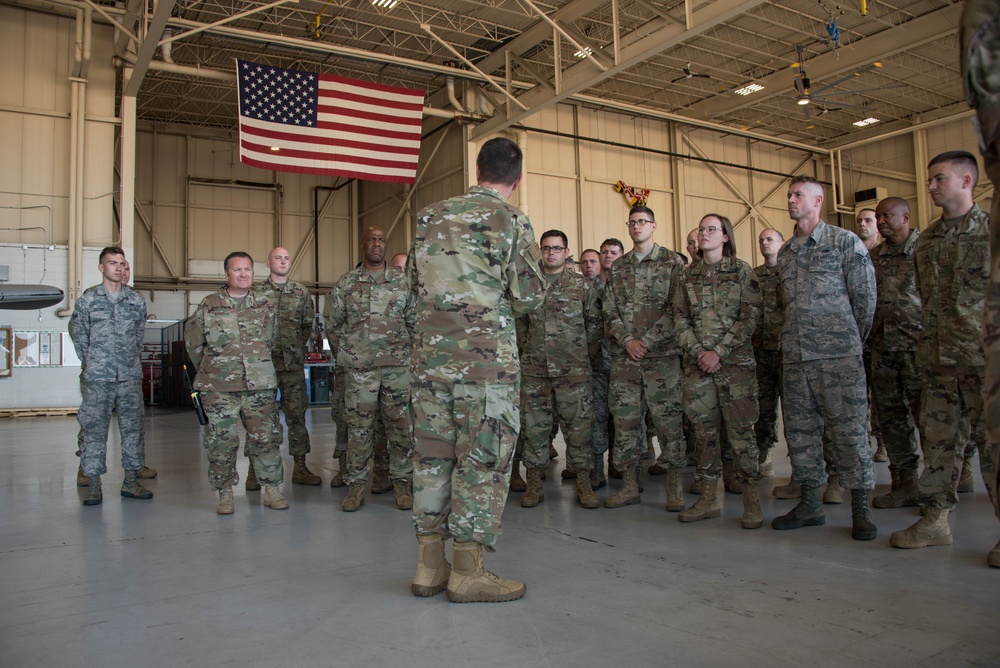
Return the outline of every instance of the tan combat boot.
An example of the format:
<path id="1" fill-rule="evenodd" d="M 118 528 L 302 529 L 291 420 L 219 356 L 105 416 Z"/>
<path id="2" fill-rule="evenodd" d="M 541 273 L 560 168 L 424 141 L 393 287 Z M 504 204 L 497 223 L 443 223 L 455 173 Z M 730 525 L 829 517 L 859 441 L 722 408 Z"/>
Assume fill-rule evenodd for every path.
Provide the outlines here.
<path id="1" fill-rule="evenodd" d="M 521 475 L 521 464 L 520 460 L 515 460 L 513 464 L 509 487 L 510 491 L 517 492 L 523 492 L 527 489 L 527 485 Z"/>
<path id="2" fill-rule="evenodd" d="M 292 476 L 292 483 L 297 484 L 313 486 L 317 486 L 322 483 L 322 479 L 309 470 L 305 460 L 306 455 L 293 455 L 294 466 Z"/>
<path id="3" fill-rule="evenodd" d="M 158 474 L 156 470 L 144 465 L 142 469 L 137 472 L 137 479 L 155 479 Z"/>
<path id="4" fill-rule="evenodd" d="M 90 478 L 83 473 L 82 469 L 82 465 L 78 466 L 77 479 L 77 487 L 85 487 L 89 486 L 90 482 Z"/>
<path id="5" fill-rule="evenodd" d="M 772 457 L 773 449 L 769 449 L 765 452 L 759 452 L 759 468 L 761 476 L 766 477 L 772 476 L 774 472 Z"/>
<path id="6" fill-rule="evenodd" d="M 358 510 L 365 504 L 365 482 L 352 482 L 348 487 L 348 493 L 342 502 L 341 509 L 345 512 L 353 512 Z"/>
<path id="7" fill-rule="evenodd" d="M 892 489 L 889 493 L 876 497 L 872 501 L 872 507 L 881 509 L 918 506 L 918 478 L 916 470 L 903 470 L 898 473 L 898 477 L 894 482 Z"/>
<path id="8" fill-rule="evenodd" d="M 401 510 L 408 510 L 412 509 L 413 503 L 412 480 L 394 480 L 393 487 L 396 507 Z"/>
<path id="9" fill-rule="evenodd" d="M 458 603 L 479 602 L 505 602 L 519 599 L 526 593 L 526 585 L 519 581 L 502 579 L 482 567 L 482 546 L 474 542 L 454 542 L 453 548 L 453 564 L 447 587 L 447 595 L 450 601 Z"/>
<path id="10" fill-rule="evenodd" d="M 392 483 L 389 477 L 387 467 L 385 462 L 380 462 L 377 457 L 375 462 L 371 488 L 372 494 L 383 494 L 393 489 Z"/>
<path id="11" fill-rule="evenodd" d="M 273 509 L 280 510 L 287 509 L 289 505 L 286 499 L 281 493 L 276 485 L 268 485 L 264 487 L 263 501 L 264 505 Z"/>
<path id="12" fill-rule="evenodd" d="M 684 509 L 683 487 L 681 471 L 674 469 L 670 469 L 667 474 L 666 487 L 667 498 L 665 507 L 668 512 L 678 512 Z"/>
<path id="13" fill-rule="evenodd" d="M 347 470 L 347 455 L 346 451 L 341 453 L 337 456 L 338 464 L 338 469 L 332 476 L 330 484 L 331 488 L 337 488 L 346 486 L 346 483 L 343 477 Z"/>
<path id="14" fill-rule="evenodd" d="M 944 546 L 953 544 L 953 538 L 948 521 L 949 509 L 945 509 L 927 506 L 923 517 L 910 527 L 904 530 L 895 532 L 891 535 L 890 545 L 900 548 L 911 549 L 932 546 Z"/>
<path id="15" fill-rule="evenodd" d="M 411 585 L 411 590 L 414 595 L 422 597 L 434 596 L 447 588 L 451 571 L 451 567 L 445 557 L 445 543 L 443 538 L 440 534 L 426 535 L 417 534 L 418 546 L 418 566 Z"/>
<path id="16" fill-rule="evenodd" d="M 679 521 L 684 522 L 693 522 L 711 518 L 718 518 L 721 514 L 721 502 L 718 496 L 718 480 L 710 480 L 703 480 L 701 494 L 699 498 L 691 507 L 681 511 L 678 516 Z"/>
<path id="17" fill-rule="evenodd" d="M 577 503 L 582 507 L 586 509 L 595 509 L 599 507 L 600 503 L 592 488 L 589 470 L 585 472 L 581 471 L 576 480 L 576 495 Z"/>
<path id="18" fill-rule="evenodd" d="M 739 494 L 742 492 L 742 486 L 737 475 L 737 467 L 735 462 L 723 460 L 723 481 L 725 489 L 728 493 Z"/>
<path id="19" fill-rule="evenodd" d="M 248 491 L 256 491 L 261 489 L 261 485 L 257 479 L 253 459 L 250 459 L 249 467 L 247 477 L 245 484 L 245 489 Z"/>
<path id="20" fill-rule="evenodd" d="M 873 457 L 873 462 L 888 462 L 888 455 L 887 450 L 885 446 L 881 441 L 882 440 L 877 440 L 877 447 Z"/>
<path id="21" fill-rule="evenodd" d="M 136 471 L 124 471 L 124 478 L 120 493 L 122 497 L 126 498 L 143 499 L 151 499 L 154 493 L 138 483 Z"/>
<path id="22" fill-rule="evenodd" d="M 841 484 L 839 478 L 832 475 L 828 477 L 828 483 L 822 497 L 823 504 L 843 504 L 845 496 L 845 489 Z"/>
<path id="23" fill-rule="evenodd" d="M 743 510 L 743 514 L 741 524 L 744 529 L 756 529 L 761 527 L 763 523 L 763 518 L 759 494 L 756 483 L 749 481 L 742 482 Z"/>
<path id="24" fill-rule="evenodd" d="M 217 507 L 217 514 L 222 515 L 227 515 L 234 514 L 234 504 L 233 491 L 230 485 L 219 490 L 219 499 Z"/>
<path id="25" fill-rule="evenodd" d="M 535 507 L 544 501 L 545 497 L 541 481 L 541 469 L 531 466 L 526 467 L 527 481 L 526 491 L 520 500 L 521 507 L 528 508 Z"/>
<path id="26" fill-rule="evenodd" d="M 619 491 L 615 494 L 606 498 L 603 505 L 608 508 L 617 508 L 629 505 L 640 503 L 640 495 L 637 480 L 637 472 L 635 468 L 631 466 L 622 472 L 623 484 Z"/>
<path id="27" fill-rule="evenodd" d="M 975 483 L 973 471 L 968 461 L 965 461 L 963 466 L 957 487 L 957 493 L 973 493 L 975 490 Z"/>
<path id="28" fill-rule="evenodd" d="M 87 506 L 101 505 L 103 498 L 101 480 L 100 476 L 92 476 L 88 478 L 88 489 L 85 495 L 82 504 Z"/>
<path id="29" fill-rule="evenodd" d="M 787 484 L 773 487 L 772 495 L 779 499 L 797 499 L 802 497 L 802 490 L 800 485 L 792 480 L 790 480 Z"/>

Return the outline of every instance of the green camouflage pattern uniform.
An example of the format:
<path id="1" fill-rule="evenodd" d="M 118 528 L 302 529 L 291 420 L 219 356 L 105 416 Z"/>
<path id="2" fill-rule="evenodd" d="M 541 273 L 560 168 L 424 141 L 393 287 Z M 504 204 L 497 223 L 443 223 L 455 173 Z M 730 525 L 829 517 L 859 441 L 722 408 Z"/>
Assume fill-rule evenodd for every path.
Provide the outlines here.
<path id="1" fill-rule="evenodd" d="M 678 253 L 654 244 L 653 249 L 640 262 L 631 250 L 612 264 L 609 284 L 603 297 L 603 312 L 612 363 L 609 392 L 615 432 L 612 454 L 614 465 L 620 471 L 636 466 L 645 454 L 645 443 L 637 444 L 643 419 L 643 399 L 650 411 L 662 452 L 658 462 L 667 469 L 680 469 L 686 465 L 682 418 L 682 380 L 680 368 L 680 352 L 673 320 L 673 310 L 685 266 Z M 631 359 L 623 346 L 628 340 L 642 340 L 649 351 L 639 363 Z"/>
<path id="2" fill-rule="evenodd" d="M 760 462 L 764 460 L 778 442 L 777 425 L 777 414 L 778 402 L 782 394 L 781 380 L 782 374 L 781 335 L 783 324 L 783 312 L 778 303 L 778 293 L 780 285 L 780 278 L 777 265 L 770 268 L 763 264 L 754 269 L 760 288 L 762 300 L 758 324 L 752 338 L 752 343 L 755 359 L 758 390 L 759 416 L 754 426 Z"/>
<path id="3" fill-rule="evenodd" d="M 312 450 L 305 421 L 308 399 L 304 372 L 306 343 L 314 330 L 315 308 L 307 288 L 299 283 L 289 280 L 283 284 L 274 283 L 270 277 L 260 287 L 271 292 L 270 297 L 277 305 L 278 321 L 277 341 L 272 354 L 280 394 L 279 407 L 284 414 L 288 433 L 288 451 L 291 456 L 306 455 Z M 280 421 L 276 420 L 274 436 L 279 449 L 283 439 Z"/>
<path id="4" fill-rule="evenodd" d="M 441 533 L 460 541 L 493 545 L 500 531 L 500 520 L 508 492 L 513 453 L 519 429 L 519 399 L 520 369 L 515 330 L 515 316 L 537 308 L 544 299 L 545 286 L 539 267 L 540 253 L 528 216 L 510 204 L 493 188 L 473 185 L 466 194 L 431 205 L 419 212 L 415 237 L 408 257 L 407 272 L 417 311 L 411 366 L 410 416 L 414 431 L 414 522 L 418 535 Z"/>
<path id="5" fill-rule="evenodd" d="M 989 480 L 992 466 L 985 451 L 982 390 L 984 373 L 983 328 L 982 316 L 990 269 L 989 216 L 976 205 L 963 218 L 947 222 L 938 217 L 918 238 L 915 248 L 916 279 L 922 306 L 923 331 L 916 349 L 917 364 L 921 371 L 922 393 L 920 434 L 925 466 L 918 485 L 922 504 L 951 509 L 958 503 L 957 486 L 968 447 L 980 448 L 980 463 L 984 479 Z"/>
<path id="6" fill-rule="evenodd" d="M 331 292 L 326 327 L 332 350 L 336 357 L 338 374 L 344 374 L 343 399 L 348 435 L 347 475 L 343 479 L 349 484 L 368 481 L 379 422 L 384 425 L 389 447 L 389 475 L 392 480 L 409 480 L 413 473 L 412 450 L 407 411 L 410 379 L 409 369 L 414 312 L 406 277 L 402 270 L 386 265 L 384 271 L 373 274 L 362 265 L 341 277 Z"/>
<path id="7" fill-rule="evenodd" d="M 521 403 L 524 444 L 522 459 L 529 466 L 540 468 L 547 466 L 549 459 L 549 436 L 556 422 L 563 432 L 567 447 L 567 468 L 580 472 L 589 471 L 593 465 L 591 443 L 593 424 L 591 373 L 591 357 L 598 355 L 603 334 L 603 323 L 597 300 L 597 292 L 582 275 L 572 271 L 562 271 L 550 284 L 544 302 L 541 307 L 519 318 L 519 337 L 523 330 L 523 342 L 519 346 L 521 353 Z"/>
<path id="8" fill-rule="evenodd" d="M 758 417 L 758 395 L 755 360 L 751 341 L 759 320 L 762 295 L 756 275 L 747 263 L 732 257 L 725 257 L 712 265 L 703 260 L 684 271 L 680 297 L 674 304 L 674 318 L 678 341 L 683 352 L 683 409 L 692 426 L 697 445 L 696 479 L 714 481 L 720 477 L 722 469 L 722 440 L 726 440 L 732 451 L 739 481 L 757 481 L 759 477 L 758 451 L 753 427 Z M 706 373 L 698 367 L 697 356 L 706 350 L 719 354 L 722 368 L 714 373 Z"/>
<path id="9" fill-rule="evenodd" d="M 106 460 L 107 438 L 113 412 L 116 408 L 121 441 L 121 464 L 125 471 L 139 471 L 144 467 L 144 460 L 142 372 L 140 357 L 146 320 L 146 306 L 143 296 L 123 284 L 117 299 L 112 299 L 102 284 L 89 289 L 77 300 L 69 325 L 69 332 L 82 365 L 81 378 L 82 402 L 77 417 L 83 436 L 80 465 L 85 475 L 92 477 L 107 473 Z"/>
<path id="10" fill-rule="evenodd" d="M 976 118 L 984 166 L 994 188 L 990 223 L 991 274 L 984 302 L 984 406 L 986 447 L 991 453 L 991 479 L 986 483 L 991 489 L 996 513 L 1000 518 L 1000 193 L 1000 156 L 997 152 L 997 143 L 1000 139 L 1000 29 L 1000 2 L 996 0 L 966 0 L 962 26 L 963 53 L 962 64 L 969 104 L 976 109 Z"/>
<path id="11" fill-rule="evenodd" d="M 826 479 L 824 455 L 832 472 L 846 489 L 874 489 L 874 476 L 869 430 L 866 379 L 862 359 L 863 343 L 869 333 L 877 301 L 874 272 L 868 250 L 855 234 L 820 221 L 808 237 L 793 236 L 779 251 L 778 263 L 781 286 L 779 303 L 785 311 L 782 335 L 784 432 L 791 460 L 793 480 L 806 488 L 820 488 Z"/>
<path id="12" fill-rule="evenodd" d="M 921 391 L 920 376 L 915 357 L 916 344 L 922 330 L 920 297 L 917 290 L 913 257 L 919 231 L 914 228 L 902 243 L 894 245 L 885 240 L 872 249 L 871 255 L 876 277 L 877 303 L 872 330 L 866 346 L 872 350 L 872 397 L 879 420 L 891 471 L 918 471 L 920 455 L 915 431 L 920 409 Z"/>
<path id="13" fill-rule="evenodd" d="M 602 312 L 601 327 L 601 343 L 599 351 L 591 360 L 592 375 L 591 375 L 593 415 L 591 441 L 592 450 L 595 461 L 598 457 L 603 457 L 609 448 L 609 437 L 613 432 L 613 424 L 610 417 L 608 392 L 609 386 L 611 364 L 608 339 L 604 336 L 603 315 L 603 297 L 606 285 L 599 275 L 593 280 L 592 287 L 596 295 L 597 308 Z"/>
<path id="14" fill-rule="evenodd" d="M 273 433 L 276 411 L 275 390 L 277 383 L 271 352 L 276 337 L 277 323 L 276 308 L 268 290 L 256 284 L 245 298 L 235 299 L 229 296 L 225 287 L 206 297 L 187 321 L 185 329 L 185 344 L 197 372 L 193 388 L 201 392 L 202 402 L 209 421 L 203 437 L 208 459 L 208 477 L 212 488 L 217 490 L 237 484 L 239 479 L 235 464 L 240 441 L 236 422 L 241 421 L 247 433 L 247 449 L 261 485 L 279 485 L 284 478 L 279 446 L 274 442 Z"/>

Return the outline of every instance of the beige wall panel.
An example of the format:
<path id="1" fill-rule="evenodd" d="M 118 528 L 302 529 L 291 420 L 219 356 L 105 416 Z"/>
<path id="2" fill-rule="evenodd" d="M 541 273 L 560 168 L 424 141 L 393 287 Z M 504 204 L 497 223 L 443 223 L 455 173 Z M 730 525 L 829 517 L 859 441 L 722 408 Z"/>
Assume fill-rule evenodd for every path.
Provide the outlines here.
<path id="1" fill-rule="evenodd" d="M 536 240 L 540 241 L 542 233 L 550 229 L 559 229 L 567 235 L 570 249 L 573 249 L 574 259 L 577 259 L 580 237 L 577 224 L 576 184 L 574 179 L 554 176 L 533 176 L 529 195 L 532 226 L 535 232 Z"/>
<path id="2" fill-rule="evenodd" d="M 116 189 L 114 171 L 114 126 L 108 123 L 86 122 L 87 144 L 84 171 L 83 239 L 85 245 L 102 246 L 120 243 L 121 237 L 113 211 L 113 196 Z"/>
<path id="3" fill-rule="evenodd" d="M 0 86 L 0 104 L 14 106 L 24 106 L 25 82 L 34 76 L 26 70 L 25 63 L 27 36 L 25 24 L 32 16 L 41 16 L 0 4 L 0 55 L 6 65 L 4 76 L 5 85 Z"/>

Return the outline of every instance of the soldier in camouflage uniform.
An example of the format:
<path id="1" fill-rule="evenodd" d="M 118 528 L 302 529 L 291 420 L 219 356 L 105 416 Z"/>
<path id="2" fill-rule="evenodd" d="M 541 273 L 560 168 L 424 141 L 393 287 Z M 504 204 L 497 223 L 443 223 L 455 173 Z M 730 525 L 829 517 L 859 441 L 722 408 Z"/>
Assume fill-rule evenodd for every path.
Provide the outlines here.
<path id="1" fill-rule="evenodd" d="M 328 300 L 327 332 L 332 350 L 336 357 L 338 373 L 345 373 L 344 396 L 345 414 L 348 430 L 347 476 L 348 492 L 342 503 L 342 511 L 354 512 L 364 505 L 365 488 L 368 480 L 375 436 L 379 421 L 384 424 L 389 443 L 390 472 L 397 508 L 412 509 L 412 452 L 406 408 L 410 381 L 409 368 L 414 312 L 405 273 L 385 262 L 386 236 L 380 228 L 370 228 L 362 236 L 363 264 L 339 279 Z"/>
<path id="2" fill-rule="evenodd" d="M 891 536 L 890 542 L 894 547 L 911 548 L 953 544 L 948 515 L 958 502 L 957 489 L 970 439 L 979 447 L 984 480 L 990 480 L 989 455 L 977 440 L 982 435 L 984 358 L 982 314 L 990 269 L 989 216 L 974 203 L 973 192 L 979 176 L 975 156 L 963 150 L 939 154 L 928 164 L 928 189 L 935 204 L 942 208 L 942 216 L 930 224 L 919 237 L 914 248 L 916 279 L 921 301 L 923 330 L 916 347 L 916 361 L 921 373 L 922 399 L 919 430 L 925 465 L 919 481 L 919 498 L 926 514 L 914 525 Z"/>
<path id="3" fill-rule="evenodd" d="M 862 358 L 863 344 L 870 331 L 876 300 L 874 272 L 868 252 L 856 234 L 822 222 L 823 186 L 810 176 L 793 177 L 788 190 L 788 213 L 796 223 L 796 234 L 780 250 L 778 260 L 784 321 L 782 337 L 784 431 L 790 454 L 794 481 L 802 486 L 801 502 L 789 513 L 772 520 L 773 529 L 791 529 L 826 523 L 820 496 L 826 460 L 843 487 L 852 490 L 852 537 L 857 540 L 873 540 L 878 533 L 867 504 L 869 491 L 875 487 L 869 432 L 866 382 Z"/>
<path id="4" fill-rule="evenodd" d="M 418 566 L 411 589 L 417 596 L 430 596 L 447 587 L 449 600 L 460 602 L 516 600 L 527 591 L 523 582 L 500 579 L 482 567 L 482 546 L 492 547 L 500 530 L 500 520 L 508 492 L 512 457 L 519 429 L 519 398 L 520 368 L 515 338 L 515 316 L 539 307 L 544 298 L 544 283 L 539 266 L 540 252 L 527 216 L 506 201 L 521 180 L 522 154 L 516 143 L 504 138 L 493 138 L 483 145 L 477 159 L 478 183 L 465 194 L 430 206 L 420 211 L 407 269 L 416 305 L 410 410 L 414 433 L 414 520 L 419 547 Z M 454 538 L 453 569 L 445 561 L 444 537 Z"/>
<path id="5" fill-rule="evenodd" d="M 1000 194 L 1000 87 L 1000 69 L 996 66 L 1000 58 L 1000 2 L 996 0 L 966 0 L 962 23 L 963 65 L 968 101 L 976 110 L 976 116 L 984 165 L 994 189 L 992 204 L 990 229 L 991 241 L 991 274 L 984 305 L 984 400 L 985 434 L 988 451 L 992 452 L 992 479 L 987 482 L 998 518 L 1000 518 Z M 988 554 L 988 566 L 1000 568 L 1000 542 Z"/>
<path id="6" fill-rule="evenodd" d="M 707 214 L 699 223 L 699 243 L 702 259 L 683 274 L 680 292 L 673 309 L 677 337 L 683 352 L 684 383 L 683 406 L 696 438 L 698 463 L 695 478 L 701 482 L 700 497 L 691 507 L 680 512 L 678 520 L 688 522 L 719 517 L 718 481 L 722 470 L 722 443 L 724 438 L 731 448 L 744 503 L 742 526 L 747 529 L 759 529 L 763 521 L 757 486 L 759 478 L 759 461 L 753 426 L 758 416 L 756 371 L 751 340 L 759 319 L 761 300 L 760 286 L 750 266 L 736 257 L 735 237 L 730 220 L 718 214 Z"/>
<path id="7" fill-rule="evenodd" d="M 268 255 L 267 266 L 271 272 L 261 287 L 270 291 L 270 299 L 277 305 L 278 325 L 277 341 L 272 353 L 280 394 L 279 406 L 284 413 L 288 431 L 289 453 L 293 457 L 294 465 L 292 477 L 292 484 L 320 485 L 323 480 L 308 469 L 305 459 L 311 448 L 305 417 L 308 401 L 304 377 L 305 346 L 313 331 L 315 316 L 315 308 L 307 288 L 301 284 L 289 279 L 291 260 L 289 252 L 284 247 L 276 247 Z M 247 490 L 260 489 L 251 460 L 246 485 Z M 279 451 L 283 438 L 280 421 L 276 420 L 274 437 Z"/>
<path id="8" fill-rule="evenodd" d="M 128 498 L 149 499 L 154 495 L 138 483 L 136 475 L 144 469 L 142 370 L 140 360 L 146 317 L 146 306 L 143 297 L 122 283 L 123 270 L 126 263 L 124 252 L 120 247 L 111 246 L 103 249 L 100 255 L 98 268 L 102 275 L 102 283 L 86 292 L 77 300 L 69 326 L 69 332 L 82 365 L 81 374 L 82 403 L 77 417 L 83 434 L 80 468 L 89 479 L 88 489 L 83 501 L 83 505 L 99 505 L 102 501 L 101 475 L 107 472 L 106 461 L 107 438 L 113 409 L 117 409 L 117 417 L 121 440 L 121 462 L 125 474 L 120 496 Z"/>
<path id="9" fill-rule="evenodd" d="M 597 304 L 596 292 L 582 275 L 566 269 L 567 236 L 559 230 L 549 230 L 541 236 L 543 273 L 549 285 L 544 305 L 520 317 L 519 334 L 523 332 L 521 351 L 521 409 L 523 413 L 524 447 L 522 458 L 526 466 L 527 488 L 519 503 L 523 507 L 534 507 L 545 500 L 540 475 L 549 462 L 548 444 L 552 426 L 558 422 L 566 441 L 567 468 L 576 473 L 577 502 L 584 508 L 597 508 L 600 504 L 593 492 L 590 479 L 593 457 L 591 447 L 592 415 L 591 358 L 598 355 L 603 333 L 602 316 Z"/>
<path id="10" fill-rule="evenodd" d="M 891 508 L 917 505 L 917 483 L 920 454 L 917 447 L 916 426 L 920 409 L 921 385 L 915 355 L 916 344 L 922 330 L 920 297 L 917 290 L 913 257 L 919 231 L 910 227 L 910 210 L 906 199 L 891 197 L 878 202 L 876 213 L 879 230 L 885 240 L 872 249 L 871 256 L 876 276 L 877 302 L 872 331 L 866 346 L 872 353 L 872 389 L 870 395 L 875 405 L 873 412 L 879 416 L 884 444 L 887 449 L 892 483 L 890 493 L 872 499 L 875 508 Z"/>
<path id="11" fill-rule="evenodd" d="M 654 243 L 653 234 L 657 226 L 652 210 L 643 206 L 632 206 L 627 224 L 634 245 L 632 250 L 614 263 L 603 301 L 606 336 L 610 339 L 611 368 L 610 405 L 615 427 L 615 439 L 612 453 L 616 468 L 623 473 L 623 486 L 618 493 L 605 499 L 605 506 L 613 508 L 640 502 L 637 467 L 644 453 L 635 446 L 643 418 L 642 409 L 644 399 L 650 411 L 663 453 L 659 461 L 667 470 L 667 510 L 674 512 L 684 509 L 680 471 L 686 464 L 682 427 L 680 353 L 673 321 L 673 308 L 684 265 L 678 254 Z"/>
<path id="12" fill-rule="evenodd" d="M 878 413 L 872 400 L 873 382 L 872 350 L 869 339 L 865 344 L 863 358 L 866 374 L 867 389 L 869 397 L 869 405 L 871 436 L 876 440 L 876 449 L 873 456 L 875 462 L 885 462 L 888 458 L 881 431 Z M 879 244 L 881 240 L 876 218 L 876 210 L 869 208 L 864 208 L 857 212 L 856 220 L 857 234 L 871 255 L 874 248 Z M 828 488 L 826 495 L 832 491 Z"/>
<path id="13" fill-rule="evenodd" d="M 276 509 L 288 509 L 288 504 L 278 488 L 284 477 L 280 449 L 274 438 L 276 376 L 271 356 L 277 334 L 277 310 L 269 289 L 253 285 L 253 260 L 247 253 L 238 251 L 229 254 L 224 262 L 227 283 L 218 292 L 205 297 L 187 322 L 185 329 L 186 347 L 197 372 L 193 389 L 200 391 L 204 409 L 209 421 L 203 437 L 209 464 L 208 476 L 211 487 L 219 492 L 218 514 L 226 515 L 234 512 L 232 487 L 240 481 L 235 464 L 240 441 L 236 422 L 241 421 L 247 433 L 247 448 L 258 479 L 264 486 L 263 505 Z"/>
<path id="14" fill-rule="evenodd" d="M 761 231 L 758 237 L 759 247 L 765 262 L 754 269 L 761 292 L 762 300 L 760 317 L 752 339 L 755 360 L 758 389 L 759 416 L 754 428 L 762 473 L 767 474 L 765 470 L 770 462 L 773 449 L 777 442 L 777 412 L 778 402 L 781 397 L 781 331 L 783 323 L 783 314 L 778 305 L 778 292 L 780 281 L 777 268 L 777 256 L 785 237 L 777 230 L 768 228 Z"/>

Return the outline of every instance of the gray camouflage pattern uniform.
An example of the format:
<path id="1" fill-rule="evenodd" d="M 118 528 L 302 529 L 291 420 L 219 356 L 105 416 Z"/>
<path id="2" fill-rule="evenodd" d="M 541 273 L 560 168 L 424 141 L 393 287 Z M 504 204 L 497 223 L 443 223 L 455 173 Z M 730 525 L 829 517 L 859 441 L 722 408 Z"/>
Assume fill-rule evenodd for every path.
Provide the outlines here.
<path id="1" fill-rule="evenodd" d="M 699 480 L 718 480 L 722 470 L 722 443 L 725 439 L 732 450 L 739 480 L 753 482 L 759 479 L 758 451 L 753 427 L 758 417 L 758 393 L 755 362 L 751 340 L 759 319 L 761 292 L 756 276 L 748 264 L 733 257 L 725 257 L 711 265 L 703 260 L 683 273 L 680 298 L 674 303 L 674 317 L 678 340 L 683 351 L 684 386 L 683 391 L 683 408 L 691 424 L 697 444 L 698 463 L 695 477 Z M 696 357 L 707 350 L 719 354 L 722 368 L 714 373 L 706 373 L 699 368 Z"/>
<path id="2" fill-rule="evenodd" d="M 788 444 L 794 481 L 806 488 L 820 488 L 825 480 L 824 451 L 832 472 L 846 489 L 874 489 L 874 476 L 869 431 L 866 379 L 862 359 L 863 342 L 869 334 L 876 303 L 875 275 L 867 249 L 855 234 L 820 221 L 808 237 L 793 236 L 779 251 L 778 260 L 784 321 L 782 336 L 784 434 Z"/>
<path id="3" fill-rule="evenodd" d="M 368 481 L 376 436 L 380 423 L 384 426 L 389 445 L 389 475 L 392 480 L 409 480 L 413 473 L 412 449 L 407 410 L 410 380 L 409 369 L 414 312 L 406 277 L 402 270 L 387 265 L 385 271 L 373 275 L 363 265 L 341 276 L 327 301 L 326 327 L 332 351 L 336 357 L 337 372 L 344 375 L 343 395 L 345 420 L 348 432 L 348 466 L 345 481 L 349 484 Z"/>
<path id="4" fill-rule="evenodd" d="M 270 297 L 277 305 L 278 323 L 277 341 L 272 354 L 280 394 L 279 407 L 284 414 L 288 433 L 288 452 L 293 456 L 308 454 L 311 450 L 310 438 L 305 421 L 308 399 L 304 372 L 306 343 L 314 330 L 315 308 L 307 288 L 301 284 L 291 280 L 283 284 L 275 284 L 270 277 L 260 287 L 271 292 Z M 284 438 L 279 420 L 275 421 L 275 438 L 279 448 Z"/>
<path id="5" fill-rule="evenodd" d="M 529 466 L 540 468 L 547 466 L 549 459 L 549 436 L 556 422 L 561 429 L 567 444 L 567 468 L 580 472 L 589 471 L 593 465 L 591 443 L 593 424 L 591 373 L 591 356 L 597 356 L 603 335 L 603 323 L 597 300 L 597 294 L 584 277 L 572 271 L 563 270 L 550 285 L 542 306 L 519 318 L 518 332 L 525 339 L 519 346 L 521 353 L 521 404 L 524 442 L 523 461 Z"/>
<path id="6" fill-rule="evenodd" d="M 764 264 L 754 269 L 760 287 L 762 300 L 758 324 L 752 339 L 756 368 L 756 376 L 758 389 L 759 416 L 754 426 L 760 462 L 763 462 L 777 443 L 777 414 L 778 402 L 782 395 L 781 379 L 782 373 L 781 338 L 783 323 L 783 312 L 778 301 L 778 292 L 780 288 L 780 278 L 777 265 L 769 268 Z"/>
<path id="7" fill-rule="evenodd" d="M 872 398 L 879 421 L 891 471 L 918 471 L 920 455 L 916 437 L 916 426 L 920 411 L 921 390 L 920 376 L 915 357 L 916 344 L 922 330 L 920 297 L 917 291 L 913 255 L 919 232 L 913 229 L 907 239 L 896 246 L 885 240 L 872 249 L 871 256 L 875 271 L 877 290 L 877 303 L 872 330 L 867 345 L 872 351 Z"/>
<path id="8" fill-rule="evenodd" d="M 636 466 L 644 455 L 645 442 L 636 447 L 644 416 L 642 411 L 644 399 L 650 412 L 662 451 L 660 461 L 665 468 L 680 469 L 686 465 L 682 422 L 680 352 L 673 320 L 673 309 L 685 265 L 677 253 L 655 244 L 653 250 L 639 262 L 632 250 L 616 260 L 612 266 L 609 284 L 603 297 L 603 313 L 612 362 L 609 392 L 615 432 L 612 454 L 614 465 L 620 471 Z M 624 347 L 625 342 L 633 339 L 643 341 L 649 351 L 640 362 L 632 361 Z"/>
<path id="9" fill-rule="evenodd" d="M 274 442 L 273 433 L 276 410 L 275 389 L 277 384 L 271 352 L 276 336 L 277 325 L 276 306 L 267 290 L 256 284 L 245 298 L 231 298 L 224 287 L 204 299 L 186 323 L 184 341 L 197 373 L 193 388 L 201 392 L 202 402 L 209 421 L 203 435 L 208 459 L 208 477 L 212 488 L 217 490 L 234 485 L 240 480 L 235 465 L 240 442 L 236 422 L 241 421 L 247 433 L 247 448 L 261 485 L 280 485 L 284 476 L 279 446 Z"/>
<path id="10" fill-rule="evenodd" d="M 121 464 L 125 471 L 140 471 L 144 465 L 142 370 L 140 358 L 146 319 L 146 306 L 143 296 L 123 284 L 118 300 L 111 300 L 102 284 L 87 290 L 77 301 L 69 325 L 69 332 L 82 365 L 81 376 L 82 401 L 77 418 L 84 436 L 81 448 L 81 469 L 89 478 L 107 473 L 106 461 L 107 439 L 113 410 L 117 409 L 117 418 L 121 440 Z"/>
<path id="11" fill-rule="evenodd" d="M 989 216 L 975 204 L 963 219 L 947 223 L 938 217 L 917 239 L 915 250 L 916 279 L 922 306 L 923 331 L 916 349 L 917 364 L 921 371 L 922 393 L 920 433 L 925 465 L 918 484 L 921 503 L 950 510 L 958 503 L 957 486 L 968 448 L 980 448 L 980 463 L 984 479 L 989 481 L 992 466 L 985 448 L 982 389 L 984 372 L 983 329 L 982 315 L 990 268 Z"/>
<path id="12" fill-rule="evenodd" d="M 411 366 L 410 416 L 414 431 L 414 522 L 417 534 L 441 533 L 458 541 L 493 545 L 500 531 L 500 520 L 508 492 L 513 453 L 519 429 L 519 399 L 520 369 L 515 330 L 515 316 L 538 307 L 544 299 L 545 287 L 539 266 L 541 254 L 526 214 L 507 203 L 494 188 L 473 185 L 466 194 L 432 205 L 419 212 L 416 233 L 407 263 L 407 273 L 415 301 L 416 319 Z"/>

